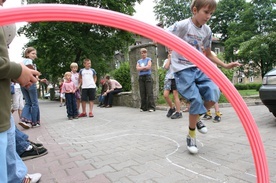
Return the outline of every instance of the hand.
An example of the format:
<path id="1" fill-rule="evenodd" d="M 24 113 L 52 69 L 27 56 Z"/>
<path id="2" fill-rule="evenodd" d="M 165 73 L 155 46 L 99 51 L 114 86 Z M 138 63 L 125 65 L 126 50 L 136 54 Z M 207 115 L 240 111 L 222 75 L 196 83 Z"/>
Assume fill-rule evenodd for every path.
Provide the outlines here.
<path id="1" fill-rule="evenodd" d="M 20 64 L 22 68 L 22 70 L 21 75 L 16 80 L 20 85 L 24 87 L 28 87 L 32 85 L 32 84 L 37 82 L 37 80 L 36 76 L 38 76 L 41 74 L 37 71 L 32 69 L 30 69 L 27 67 L 22 63 Z"/>
<path id="2" fill-rule="evenodd" d="M 40 79 L 40 82 L 46 83 L 47 81 L 47 79 L 43 78 L 45 79 Z"/>
<path id="3" fill-rule="evenodd" d="M 232 62 L 228 64 L 227 63 L 225 68 L 230 69 L 234 67 L 238 67 L 242 65 L 242 63 L 241 65 L 238 61 L 236 62 Z"/>

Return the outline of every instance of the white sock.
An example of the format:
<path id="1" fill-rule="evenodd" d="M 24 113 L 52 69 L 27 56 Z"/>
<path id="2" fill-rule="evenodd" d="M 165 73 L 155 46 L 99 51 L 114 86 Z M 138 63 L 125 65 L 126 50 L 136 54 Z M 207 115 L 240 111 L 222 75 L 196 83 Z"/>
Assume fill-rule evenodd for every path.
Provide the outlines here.
<path id="1" fill-rule="evenodd" d="M 29 151 L 33 149 L 33 146 L 31 145 L 29 145 L 26 150 L 27 151 Z"/>

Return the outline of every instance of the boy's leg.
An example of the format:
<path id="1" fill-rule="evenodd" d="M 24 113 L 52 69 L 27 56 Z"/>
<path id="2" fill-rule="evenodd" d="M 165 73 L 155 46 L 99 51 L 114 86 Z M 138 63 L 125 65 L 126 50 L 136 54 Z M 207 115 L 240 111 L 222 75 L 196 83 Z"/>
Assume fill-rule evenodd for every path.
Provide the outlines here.
<path id="1" fill-rule="evenodd" d="M 147 111 L 148 109 L 146 97 L 146 83 L 145 85 L 146 80 L 145 76 L 139 76 L 139 88 L 141 101 L 141 105 L 140 109 L 144 111 Z"/>
<path id="2" fill-rule="evenodd" d="M 215 116 L 213 120 L 214 123 L 217 123 L 221 121 L 221 113 L 219 109 L 219 105 L 217 101 L 214 106 L 215 110 Z"/>
<path id="3" fill-rule="evenodd" d="M 173 104 L 172 101 L 169 96 L 170 90 L 164 90 L 163 95 L 164 98 L 166 102 L 169 106 L 171 108 L 173 108 Z"/>
<path id="4" fill-rule="evenodd" d="M 173 116 L 171 116 L 171 119 L 177 119 L 182 118 L 182 113 L 180 111 L 180 107 L 181 105 L 178 92 L 176 86 L 174 78 L 171 83 L 171 87 L 173 91 L 174 101 L 176 108 L 176 113 L 173 114 Z"/>
<path id="5" fill-rule="evenodd" d="M 205 125 L 199 120 L 199 114 L 203 114 L 207 111 L 202 101 L 200 88 L 197 81 L 198 73 L 199 69 L 195 68 L 189 68 L 176 73 L 175 74 L 175 78 L 177 89 L 180 95 L 181 95 L 186 99 L 192 103 L 190 103 L 189 118 L 189 133 L 187 137 L 187 147 L 190 153 L 197 153 L 198 149 L 196 143 L 196 135 L 195 128 L 196 128 L 202 133 L 207 133 L 207 129 Z"/>
<path id="6" fill-rule="evenodd" d="M 153 92 L 153 80 L 151 76 L 149 74 L 146 78 L 146 83 L 145 83 L 147 99 L 147 107 L 149 111 L 153 111 L 154 110 L 155 112 L 156 105 L 155 107 Z"/>
<path id="7" fill-rule="evenodd" d="M 92 113 L 93 109 L 94 103 L 93 101 L 89 101 L 89 113 Z"/>
<path id="8" fill-rule="evenodd" d="M 171 88 L 171 80 L 167 79 L 164 81 L 164 89 L 163 96 L 166 101 L 166 103 L 170 106 L 168 107 L 173 108 L 173 105 L 171 100 L 169 96 Z"/>
<path id="9" fill-rule="evenodd" d="M 16 145 L 16 153 L 17 151 L 18 155 L 20 155 L 24 152 L 25 152 L 28 147 L 29 147 L 30 143 L 28 140 L 28 135 L 22 132 L 15 127 L 15 131 Z"/>
<path id="10" fill-rule="evenodd" d="M 19 156 L 16 151 L 15 136 L 15 126 L 14 121 L 12 115 L 10 119 L 11 123 L 11 126 L 9 130 L 8 131 L 8 139 L 7 158 L 7 162 L 8 178 L 8 182 L 18 182 L 18 183 L 22 182 L 25 177 L 25 176 L 27 173 L 27 167 Z"/>
<path id="11" fill-rule="evenodd" d="M 89 105 L 89 117 L 94 117 L 93 112 L 92 114 L 94 103 L 96 91 L 96 88 L 90 88 L 88 91 Z"/>
<path id="12" fill-rule="evenodd" d="M 173 104 L 169 96 L 170 90 L 165 89 L 163 93 L 164 98 L 169 106 L 170 107 L 166 115 L 167 117 L 171 117 L 172 115 L 175 111 L 176 110 L 174 106 L 173 108 Z"/>
<path id="13" fill-rule="evenodd" d="M 82 113 L 80 113 L 78 117 L 86 117 L 87 116 L 86 112 L 86 108 L 87 94 L 87 89 L 82 89 L 81 92 L 82 92 L 81 97 L 81 103 L 82 109 Z"/>
<path id="14" fill-rule="evenodd" d="M 163 94 L 164 98 L 166 101 L 166 102 L 169 106 L 170 107 L 168 111 L 166 116 L 169 117 L 171 117 L 174 112 L 175 112 L 175 107 L 174 109 L 172 101 L 169 96 L 171 88 L 171 80 L 165 80 L 164 83 L 164 90 Z"/>
<path id="15" fill-rule="evenodd" d="M 0 133 L 0 160 L 1 168 L 0 175 L 1 179 L 0 182 L 6 183 L 7 181 L 8 183 L 7 166 L 7 156 L 6 152 L 7 154 L 8 140 L 8 135 L 7 131 L 5 131 Z"/>

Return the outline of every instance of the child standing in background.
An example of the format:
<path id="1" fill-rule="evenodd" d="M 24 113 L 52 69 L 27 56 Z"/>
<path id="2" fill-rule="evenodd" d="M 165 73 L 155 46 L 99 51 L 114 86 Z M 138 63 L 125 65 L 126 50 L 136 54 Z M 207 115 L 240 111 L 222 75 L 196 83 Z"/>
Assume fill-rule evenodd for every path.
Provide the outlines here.
<path id="1" fill-rule="evenodd" d="M 65 80 L 62 86 L 62 88 L 61 92 L 65 94 L 66 106 L 67 112 L 67 116 L 69 120 L 76 119 L 78 118 L 78 113 L 76 101 L 75 94 L 76 88 L 74 84 L 71 80 L 71 72 L 66 72 L 64 76 L 65 78 Z"/>
<path id="2" fill-rule="evenodd" d="M 80 96 L 79 81 L 79 73 L 77 72 L 78 70 L 78 64 L 74 62 L 73 63 L 72 62 L 70 66 L 71 72 L 71 79 L 74 84 L 76 88 L 75 95 L 77 104 L 77 108 L 79 112 L 80 103 L 81 95 Z"/>
<path id="3" fill-rule="evenodd" d="M 165 77 L 164 86 L 164 90 L 163 95 L 166 101 L 170 108 L 168 111 L 166 116 L 171 118 L 172 119 L 177 119 L 182 118 L 182 114 L 180 111 L 180 101 L 178 92 L 176 86 L 174 76 L 174 74 L 170 66 L 171 66 L 171 49 L 169 49 L 168 52 L 168 56 L 166 60 L 164 61 L 163 68 L 167 70 Z M 172 101 L 169 95 L 171 91 L 173 94 L 175 105 L 175 107 L 173 107 L 173 105 Z"/>
<path id="4" fill-rule="evenodd" d="M 141 57 L 142 58 L 137 61 L 136 68 L 139 74 L 139 86 L 141 102 L 140 112 L 147 111 L 151 112 L 155 111 L 155 106 L 153 92 L 153 80 L 151 76 L 151 72 L 152 60 L 151 58 L 147 57 L 147 49 L 145 48 L 141 48 L 140 51 Z"/>
<path id="5" fill-rule="evenodd" d="M 82 89 L 81 91 L 81 95 L 82 113 L 78 116 L 81 117 L 85 117 L 87 116 L 86 109 L 86 103 L 88 99 L 89 101 L 89 117 L 94 117 L 93 113 L 92 112 L 95 98 L 96 88 L 96 83 L 97 79 L 96 72 L 95 70 L 91 68 L 91 60 L 89 59 L 84 59 L 83 64 L 85 68 L 81 69 L 79 73 L 79 84 L 80 84 Z"/>
<path id="6" fill-rule="evenodd" d="M 59 86 L 60 96 L 60 107 L 62 107 L 63 105 L 63 101 L 64 101 L 64 105 L 65 107 L 66 102 L 63 100 L 65 100 L 64 92 L 63 94 L 62 91 L 61 92 L 63 84 L 65 79 L 63 78 L 62 77 L 61 82 Z"/>
<path id="7" fill-rule="evenodd" d="M 16 112 L 14 111 L 18 111 L 18 115 L 20 120 L 21 116 L 24 105 L 23 95 L 19 83 L 14 83 L 14 94 L 12 96 L 12 106 L 11 113 Z"/>

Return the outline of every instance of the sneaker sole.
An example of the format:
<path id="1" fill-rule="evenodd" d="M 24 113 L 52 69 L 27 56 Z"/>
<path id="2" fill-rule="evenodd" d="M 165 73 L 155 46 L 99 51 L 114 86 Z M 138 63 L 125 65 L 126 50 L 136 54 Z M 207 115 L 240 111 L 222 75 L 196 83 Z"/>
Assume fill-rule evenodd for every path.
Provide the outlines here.
<path id="1" fill-rule="evenodd" d="M 188 151 L 192 154 L 197 154 L 198 152 L 198 148 L 193 146 L 194 147 L 191 147 L 187 146 Z"/>
<path id="2" fill-rule="evenodd" d="M 30 156 L 20 158 L 24 161 L 36 158 L 43 156 L 49 153 L 48 152 L 48 151 L 45 152 L 38 155 Z"/>
<path id="3" fill-rule="evenodd" d="M 213 120 L 213 123 L 218 123 L 222 121 L 217 121 Z"/>
<path id="4" fill-rule="evenodd" d="M 19 122 L 18 124 L 25 129 L 27 129 L 31 128 L 31 127 L 23 123 L 21 123 Z"/>
<path id="5" fill-rule="evenodd" d="M 176 118 L 171 117 L 171 119 L 179 119 L 183 117 L 182 115 Z"/>
<path id="6" fill-rule="evenodd" d="M 203 128 L 197 130 L 201 133 L 204 134 L 206 134 L 208 131 L 207 127 L 203 127 Z"/>
<path id="7" fill-rule="evenodd" d="M 209 120 L 213 118 L 211 118 L 200 118 L 203 120 Z"/>

